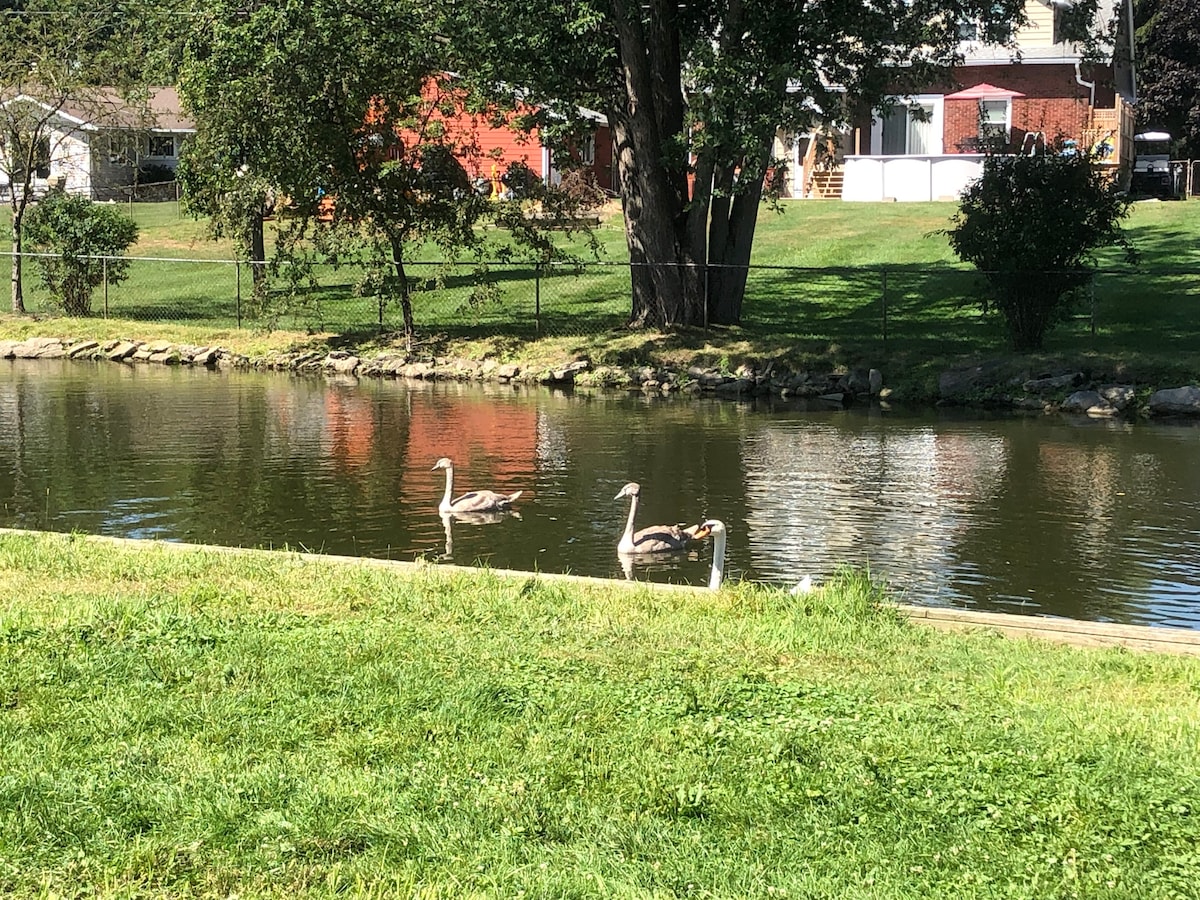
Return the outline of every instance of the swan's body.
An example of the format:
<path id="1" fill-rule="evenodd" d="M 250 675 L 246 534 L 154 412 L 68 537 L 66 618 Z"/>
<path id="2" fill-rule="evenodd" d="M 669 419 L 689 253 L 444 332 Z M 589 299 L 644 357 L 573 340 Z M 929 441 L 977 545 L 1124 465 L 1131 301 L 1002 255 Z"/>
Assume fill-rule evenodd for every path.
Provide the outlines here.
<path id="1" fill-rule="evenodd" d="M 453 499 L 453 466 L 451 460 L 443 457 L 437 461 L 432 470 L 445 469 L 446 473 L 445 490 L 443 498 L 438 508 L 440 514 L 478 513 L 500 511 L 509 509 L 514 501 L 520 497 L 523 492 L 519 491 L 509 494 L 505 494 L 487 490 L 472 491 Z"/>
<path id="2" fill-rule="evenodd" d="M 726 529 L 724 523 L 719 520 L 711 519 L 702 523 L 698 529 L 714 537 L 713 557 L 709 585 L 710 590 L 719 590 L 722 584 L 726 546 Z"/>
<path id="3" fill-rule="evenodd" d="M 807 574 L 789 592 L 793 597 L 810 593 L 814 590 L 814 584 L 811 574 Z"/>
<path id="4" fill-rule="evenodd" d="M 674 551 L 685 549 L 692 543 L 707 537 L 707 532 L 703 532 L 702 526 L 662 525 L 649 526 L 635 531 L 634 524 L 640 496 L 640 485 L 631 482 L 625 485 L 614 499 L 629 497 L 631 501 L 625 530 L 618 543 L 618 554 L 633 555 Z"/>

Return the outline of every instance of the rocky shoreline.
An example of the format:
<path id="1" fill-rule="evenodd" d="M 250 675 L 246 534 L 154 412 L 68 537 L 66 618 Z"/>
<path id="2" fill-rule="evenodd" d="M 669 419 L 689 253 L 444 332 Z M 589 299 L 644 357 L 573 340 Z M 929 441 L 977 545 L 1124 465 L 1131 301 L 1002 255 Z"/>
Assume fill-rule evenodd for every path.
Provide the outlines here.
<path id="1" fill-rule="evenodd" d="M 20 341 L 0 339 L 0 359 L 67 359 L 277 371 L 312 375 L 335 374 L 366 378 L 392 378 L 534 384 L 629 391 L 651 394 L 709 395 L 733 399 L 766 396 L 815 400 L 845 406 L 865 402 L 887 403 L 893 397 L 879 369 L 865 368 L 842 373 L 795 372 L 770 360 L 756 366 L 742 365 L 732 372 L 696 365 L 680 371 L 648 366 L 596 366 L 581 358 L 550 366 L 530 366 L 489 359 L 436 358 L 416 360 L 402 354 L 385 352 L 369 358 L 344 351 L 304 351 L 272 353 L 253 358 L 216 346 L 181 345 L 164 341 L 96 340 L 36 337 Z M 982 406 L 1035 412 L 1079 414 L 1095 417 L 1200 417 L 1200 385 L 1187 385 L 1165 388 L 1116 383 L 1093 383 L 1083 372 L 1015 373 L 998 363 L 984 363 L 943 372 L 938 383 L 938 405 Z"/>

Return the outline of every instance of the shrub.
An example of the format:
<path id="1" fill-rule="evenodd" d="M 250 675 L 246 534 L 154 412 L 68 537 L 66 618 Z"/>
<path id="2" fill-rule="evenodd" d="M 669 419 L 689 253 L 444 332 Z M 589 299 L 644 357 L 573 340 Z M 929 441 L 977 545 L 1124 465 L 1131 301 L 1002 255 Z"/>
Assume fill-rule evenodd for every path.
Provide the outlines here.
<path id="1" fill-rule="evenodd" d="M 101 283 L 117 284 L 128 276 L 129 261 L 120 257 L 137 239 L 138 227 L 120 208 L 95 203 L 84 197 L 68 195 L 60 190 L 54 190 L 37 203 L 26 219 L 25 236 L 31 250 L 52 255 L 37 258 L 43 283 L 67 315 L 84 316 L 90 314 L 92 293 Z"/>
<path id="2" fill-rule="evenodd" d="M 1128 213 L 1128 200 L 1087 154 L 1070 149 L 1034 156 L 991 156 L 985 160 L 981 177 L 967 188 L 953 220 L 954 227 L 944 232 L 958 258 L 976 265 L 991 286 L 991 300 L 1006 322 L 1015 351 L 1041 349 L 1045 334 L 1068 314 L 1078 289 L 1090 283 L 1095 264 L 1094 250 L 1104 246 L 1121 245 L 1131 260 L 1135 254 L 1119 224 Z"/>

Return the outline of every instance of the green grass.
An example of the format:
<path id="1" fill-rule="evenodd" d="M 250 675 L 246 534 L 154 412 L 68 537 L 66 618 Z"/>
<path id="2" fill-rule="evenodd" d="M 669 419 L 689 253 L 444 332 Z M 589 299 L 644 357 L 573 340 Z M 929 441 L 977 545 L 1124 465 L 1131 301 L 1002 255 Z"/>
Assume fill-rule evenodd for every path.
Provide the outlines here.
<path id="1" fill-rule="evenodd" d="M 159 545 L 122 546 L 77 536 L 2 534 L 0 546 L 0 895 L 18 897 L 391 897 L 1070 898 L 1193 897 L 1200 871 L 1200 660 L 1045 645 L 982 633 L 951 635 L 924 629 L 888 609 L 877 586 L 851 573 L 805 599 L 747 584 L 711 594 L 501 578 L 490 573 L 404 572 L 363 564 L 340 565 L 286 553 L 191 551 Z"/>
<path id="2" fill-rule="evenodd" d="M 741 326 L 665 335 L 631 334 L 622 326 L 628 312 L 629 276 L 619 210 L 612 208 L 599 232 L 603 260 L 577 272 L 560 268 L 537 279 L 529 265 L 494 265 L 490 299 L 471 302 L 477 279 L 466 265 L 446 273 L 431 265 L 411 265 L 416 319 L 426 353 L 486 353 L 529 363 L 585 354 L 598 363 L 687 365 L 777 358 L 795 367 L 831 370 L 870 365 L 884 369 L 890 384 L 916 396 L 931 393 L 939 371 L 953 364 L 1009 355 L 1006 334 L 998 317 L 982 315 L 976 302 L 980 280 L 973 270 L 956 262 L 941 231 L 956 209 L 951 203 L 875 204 L 809 201 L 787 203 L 782 213 L 762 209 Z M 401 325 L 400 310 L 354 294 L 355 270 L 323 268 L 316 288 L 267 321 L 247 303 L 249 275 L 229 264 L 231 246 L 207 240 L 204 224 L 183 216 L 175 203 L 133 205 L 142 233 L 128 281 L 96 295 L 95 310 L 108 324 L 92 328 L 118 337 L 173 326 L 248 333 L 285 332 L 289 343 L 334 339 L 343 346 L 387 347 Z M 1196 286 L 1200 276 L 1200 203 L 1136 203 L 1126 226 L 1144 261 L 1138 270 L 1127 269 L 1112 252 L 1104 256 L 1093 294 L 1082 299 L 1074 317 L 1049 334 L 1044 352 L 1020 361 L 1029 369 L 1072 366 L 1105 378 L 1147 383 L 1188 381 L 1200 374 L 1200 323 Z M 80 324 L 54 319 L 50 302 L 32 274 L 26 279 L 28 308 L 49 320 L 42 328 L 71 334 Z M 12 336 L 21 323 L 0 319 L 0 337 Z M 158 257 L 186 258 L 200 262 L 167 263 Z M 0 278 L 7 278 L 8 259 L 0 257 Z"/>

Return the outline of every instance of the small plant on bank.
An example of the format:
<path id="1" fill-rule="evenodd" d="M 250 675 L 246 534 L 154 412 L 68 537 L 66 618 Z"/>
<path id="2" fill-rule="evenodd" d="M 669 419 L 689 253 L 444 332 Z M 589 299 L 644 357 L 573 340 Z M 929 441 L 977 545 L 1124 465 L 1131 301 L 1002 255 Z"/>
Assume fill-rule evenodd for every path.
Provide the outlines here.
<path id="1" fill-rule="evenodd" d="M 1021 352 L 1041 349 L 1046 333 L 1067 316 L 1079 289 L 1091 283 L 1097 248 L 1114 245 L 1123 247 L 1130 263 L 1137 257 L 1119 223 L 1128 214 L 1129 200 L 1098 166 L 1090 155 L 1068 146 L 1056 152 L 1029 156 L 991 156 L 985 161 L 982 176 L 965 190 L 952 228 L 944 231 L 954 252 L 963 260 L 974 264 L 987 280 L 991 294 L 983 303 L 985 311 L 994 306 L 1005 319 L 1014 350 Z"/>
<path id="2" fill-rule="evenodd" d="M 25 227 L 29 248 L 46 255 L 37 259 L 43 283 L 68 316 L 85 316 L 91 313 L 91 300 L 94 289 L 103 283 L 118 284 L 128 276 L 129 261 L 121 256 L 138 239 L 138 226 L 118 207 L 98 204 L 84 197 L 68 195 L 59 188 L 48 193 L 28 215 Z"/>

